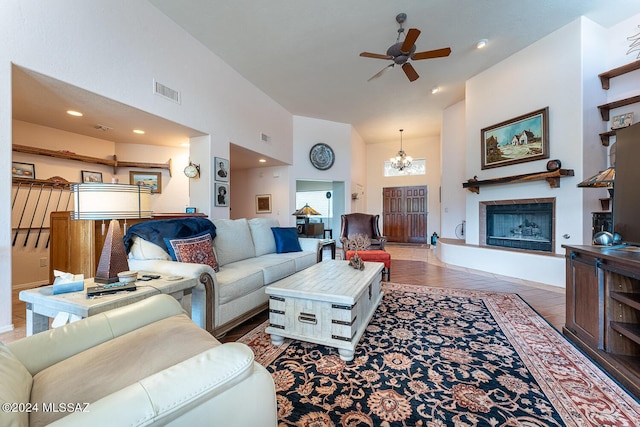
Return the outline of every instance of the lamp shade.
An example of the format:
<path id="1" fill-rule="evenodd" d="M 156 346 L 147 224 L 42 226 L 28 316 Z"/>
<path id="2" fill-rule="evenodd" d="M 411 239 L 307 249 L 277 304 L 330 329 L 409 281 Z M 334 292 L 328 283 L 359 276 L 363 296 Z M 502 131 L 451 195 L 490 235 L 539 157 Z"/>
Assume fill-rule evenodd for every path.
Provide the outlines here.
<path id="1" fill-rule="evenodd" d="M 146 218 L 151 217 L 151 191 L 150 187 L 134 185 L 101 183 L 84 183 L 80 184 L 71 184 L 71 190 L 74 201 L 74 210 L 71 217 L 77 220 L 94 220 L 117 219 Z"/>
<path id="2" fill-rule="evenodd" d="M 593 176 L 586 179 L 577 185 L 578 187 L 595 188 L 612 188 L 615 180 L 615 167 L 610 167 Z"/>
<path id="3" fill-rule="evenodd" d="M 322 215 L 317 211 L 311 207 L 307 204 L 306 203 L 303 207 L 295 211 L 292 215 L 299 216 Z"/>

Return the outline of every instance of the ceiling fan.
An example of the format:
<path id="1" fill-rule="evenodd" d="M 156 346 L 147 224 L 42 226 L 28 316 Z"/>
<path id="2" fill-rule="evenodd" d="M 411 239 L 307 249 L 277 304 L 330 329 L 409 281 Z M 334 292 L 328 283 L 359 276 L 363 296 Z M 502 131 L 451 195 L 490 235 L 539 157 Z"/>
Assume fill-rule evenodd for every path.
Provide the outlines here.
<path id="1" fill-rule="evenodd" d="M 422 31 L 415 28 L 410 28 L 405 36 L 404 41 L 400 42 L 400 37 L 404 32 L 403 24 L 406 20 L 407 16 L 405 13 L 401 13 L 396 16 L 396 20 L 400 26 L 395 44 L 388 48 L 386 54 L 380 54 L 365 52 L 360 53 L 360 57 L 389 60 L 393 60 L 393 62 L 367 80 L 370 81 L 379 77 L 387 70 L 393 67 L 400 64 L 408 79 L 412 82 L 418 79 L 419 75 L 409 61 L 410 58 L 412 61 L 419 60 L 436 58 L 449 56 L 452 51 L 449 47 L 433 50 L 421 52 L 415 52 L 416 48 L 415 42 Z"/>

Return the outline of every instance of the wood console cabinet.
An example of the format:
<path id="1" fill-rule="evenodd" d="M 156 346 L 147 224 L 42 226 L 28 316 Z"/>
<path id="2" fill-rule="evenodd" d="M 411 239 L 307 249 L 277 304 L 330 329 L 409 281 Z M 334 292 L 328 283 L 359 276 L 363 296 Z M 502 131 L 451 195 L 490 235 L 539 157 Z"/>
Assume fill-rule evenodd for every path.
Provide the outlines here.
<path id="1" fill-rule="evenodd" d="M 53 271 L 57 270 L 77 274 L 84 274 L 85 278 L 94 277 L 101 254 L 105 236 L 109 223 L 105 220 L 105 232 L 101 231 L 103 221 L 85 220 L 71 220 L 71 211 L 51 212 L 50 221 L 49 262 L 50 267 L 49 278 L 49 283 L 53 283 L 54 279 Z M 154 215 L 151 219 L 167 219 L 183 217 L 207 217 L 203 214 L 165 213 Z M 125 221 L 128 226 L 150 219 L 129 219 Z M 122 226 L 125 220 L 120 220 Z"/>
<path id="2" fill-rule="evenodd" d="M 592 246 L 563 246 L 566 250 L 566 321 L 563 333 L 633 394 L 640 398 L 640 252 Z"/>

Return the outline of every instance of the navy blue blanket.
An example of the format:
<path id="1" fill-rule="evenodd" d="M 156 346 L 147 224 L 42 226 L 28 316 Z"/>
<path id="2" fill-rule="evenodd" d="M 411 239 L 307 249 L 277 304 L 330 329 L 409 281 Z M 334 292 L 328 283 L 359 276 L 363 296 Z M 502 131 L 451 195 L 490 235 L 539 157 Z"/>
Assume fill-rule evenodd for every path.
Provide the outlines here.
<path id="1" fill-rule="evenodd" d="M 180 218 L 161 220 L 152 220 L 139 223 L 129 227 L 127 232 L 123 239 L 127 253 L 129 252 L 133 243 L 133 236 L 137 236 L 143 239 L 156 244 L 169 253 L 169 251 L 163 239 L 164 238 L 174 239 L 187 237 L 208 231 L 214 239 L 216 235 L 216 229 L 214 224 L 206 218 L 191 217 L 189 218 Z"/>

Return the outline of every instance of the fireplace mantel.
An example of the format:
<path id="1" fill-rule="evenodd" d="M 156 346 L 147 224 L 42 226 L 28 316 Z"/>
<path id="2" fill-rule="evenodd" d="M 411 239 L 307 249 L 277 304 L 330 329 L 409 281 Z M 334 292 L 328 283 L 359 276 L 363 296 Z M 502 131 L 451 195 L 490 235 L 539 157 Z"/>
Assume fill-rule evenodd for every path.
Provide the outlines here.
<path id="1" fill-rule="evenodd" d="M 551 188 L 560 188 L 560 178 L 567 176 L 574 176 L 574 169 L 559 169 L 554 171 L 548 171 L 516 175 L 484 180 L 479 180 L 475 177 L 462 184 L 463 187 L 474 193 L 479 194 L 481 186 L 500 184 L 505 184 L 544 179 L 548 182 Z"/>

